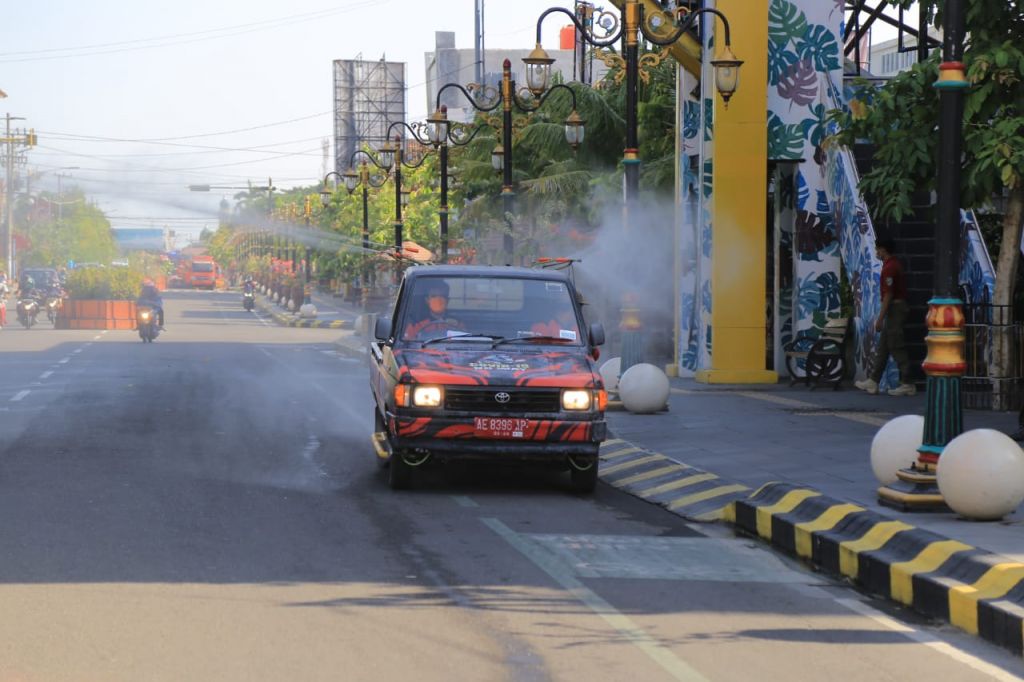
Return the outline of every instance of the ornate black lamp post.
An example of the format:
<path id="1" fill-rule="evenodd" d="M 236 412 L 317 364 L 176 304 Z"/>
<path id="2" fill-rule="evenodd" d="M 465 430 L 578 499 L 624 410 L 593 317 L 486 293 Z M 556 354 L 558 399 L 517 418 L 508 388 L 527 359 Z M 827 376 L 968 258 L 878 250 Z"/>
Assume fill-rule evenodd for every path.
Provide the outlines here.
<path id="1" fill-rule="evenodd" d="M 925 511 L 946 509 L 937 485 L 936 472 L 941 454 L 947 444 L 964 430 L 961 397 L 961 378 L 966 368 L 964 353 L 964 315 L 958 287 L 960 216 L 960 185 L 962 146 L 962 125 L 965 90 L 970 87 L 962 61 L 965 38 L 965 13 L 963 0 L 946 0 L 944 11 L 942 55 L 938 80 L 933 84 L 940 94 L 939 126 L 938 207 L 935 243 L 934 296 L 929 302 L 927 343 L 928 353 L 923 365 L 927 378 L 927 402 L 923 438 L 916 462 L 897 473 L 899 480 L 878 490 L 880 504 L 903 509 Z"/>
<path id="2" fill-rule="evenodd" d="M 575 149 L 584 139 L 584 122 L 577 112 L 576 93 L 568 85 L 558 84 L 538 91 L 531 87 L 523 98 L 517 93 L 515 83 L 511 76 L 511 62 L 506 58 L 503 63 L 503 74 L 500 91 L 492 101 L 480 102 L 469 90 L 480 91 L 486 96 L 491 88 L 477 84 L 470 84 L 470 90 L 456 83 L 447 83 L 439 89 L 437 97 L 438 111 L 442 93 L 449 88 L 455 88 L 461 91 L 475 110 L 485 113 L 493 111 L 499 106 L 503 106 L 502 143 L 492 152 L 492 163 L 496 170 L 501 170 L 503 174 L 502 198 L 506 227 L 503 243 L 508 262 L 512 261 L 514 246 L 511 221 L 514 210 L 515 191 L 513 177 L 512 113 L 514 107 L 525 113 L 531 113 L 539 109 L 550 95 L 558 88 L 566 90 L 572 98 L 572 111 L 565 123 L 566 141 Z"/>
<path id="3" fill-rule="evenodd" d="M 626 143 L 623 159 L 625 174 L 625 197 L 627 205 L 638 198 L 639 190 L 638 123 L 639 38 L 641 34 L 648 41 L 656 45 L 665 46 L 673 44 L 687 31 L 694 27 L 702 14 L 712 14 L 720 18 L 724 27 L 724 48 L 721 54 L 710 63 L 714 66 L 716 88 L 726 104 L 738 87 L 739 68 L 743 62 L 737 59 L 731 50 L 730 28 L 725 15 L 715 8 L 699 8 L 691 11 L 680 9 L 672 19 L 668 14 L 657 12 L 647 16 L 640 0 L 625 0 L 622 10 L 622 21 L 608 12 L 596 11 L 594 21 L 584 26 L 572 10 L 555 6 L 546 10 L 538 18 L 536 32 L 536 46 L 529 56 L 523 59 L 527 66 L 527 87 L 536 97 L 547 91 L 550 78 L 551 65 L 554 61 L 541 46 L 542 21 L 551 13 L 562 13 L 568 16 L 585 42 L 596 47 L 607 47 L 619 40 L 623 40 L 624 69 L 626 77 Z M 674 24 L 675 30 L 668 34 L 658 30 L 670 22 Z"/>
<path id="4" fill-rule="evenodd" d="M 422 155 L 419 160 L 413 163 L 406 162 L 404 158 L 404 150 L 401 138 L 395 134 L 393 143 L 387 142 L 379 149 L 381 167 L 389 171 L 393 170 L 396 191 L 395 198 L 395 237 L 396 257 L 401 255 L 402 251 L 404 225 L 402 215 L 403 206 L 408 204 L 408 193 L 403 194 L 402 185 L 402 167 L 413 169 L 420 167 L 426 160 L 426 154 Z M 387 131 L 389 137 L 396 128 L 403 127 L 419 142 L 426 144 L 419 136 L 414 128 L 402 121 L 397 121 L 390 124 Z"/>
<path id="5" fill-rule="evenodd" d="M 349 195 L 353 194 L 357 188 L 362 187 L 362 245 L 364 257 L 363 282 L 363 287 L 371 287 L 371 271 L 368 265 L 367 255 L 370 251 L 368 204 L 369 189 L 382 187 L 387 179 L 387 175 L 379 176 L 370 173 L 370 163 L 383 170 L 383 165 L 371 154 L 363 150 L 356 150 L 351 156 L 348 170 L 343 174 L 332 171 L 325 175 L 322 182 L 324 188 L 320 191 L 321 203 L 325 208 L 329 205 L 333 192 L 329 189 L 331 180 L 341 179 Z M 359 154 L 364 157 L 360 164 L 358 174 L 353 168 L 356 158 Z"/>
<path id="6" fill-rule="evenodd" d="M 449 178 L 448 170 L 449 156 L 449 145 L 462 146 L 468 145 L 486 125 L 481 125 L 470 130 L 465 126 L 452 124 L 447 117 L 447 106 L 441 105 L 428 118 L 425 124 L 418 126 L 425 129 L 427 141 L 438 150 L 440 165 L 440 190 L 441 194 L 439 211 L 440 229 L 441 259 L 444 264 L 448 262 L 449 209 L 448 202 Z"/>

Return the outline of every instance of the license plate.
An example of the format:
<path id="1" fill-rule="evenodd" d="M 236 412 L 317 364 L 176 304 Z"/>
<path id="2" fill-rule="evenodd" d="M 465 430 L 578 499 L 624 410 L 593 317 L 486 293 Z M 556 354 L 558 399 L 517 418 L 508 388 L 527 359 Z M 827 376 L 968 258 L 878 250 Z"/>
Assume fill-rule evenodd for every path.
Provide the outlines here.
<path id="1" fill-rule="evenodd" d="M 486 438 L 492 438 L 513 439 L 526 437 L 530 430 L 531 420 L 515 418 L 475 417 L 474 422 L 476 436 Z"/>

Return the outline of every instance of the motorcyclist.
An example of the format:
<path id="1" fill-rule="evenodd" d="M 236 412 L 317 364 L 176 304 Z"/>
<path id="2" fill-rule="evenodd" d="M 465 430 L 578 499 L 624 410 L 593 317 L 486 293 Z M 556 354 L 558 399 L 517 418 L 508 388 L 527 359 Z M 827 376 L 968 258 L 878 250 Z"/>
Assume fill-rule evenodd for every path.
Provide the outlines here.
<path id="1" fill-rule="evenodd" d="M 0 272 L 0 328 L 6 325 L 6 303 L 10 290 L 7 281 L 6 273 Z"/>
<path id="2" fill-rule="evenodd" d="M 164 315 L 162 298 L 155 284 L 151 281 L 144 282 L 139 296 L 136 302 L 137 305 L 150 307 L 157 312 L 158 324 L 159 329 L 164 330 Z"/>
<path id="3" fill-rule="evenodd" d="M 251 275 L 246 275 L 243 286 L 243 293 L 247 294 L 255 292 L 255 283 Z"/>
<path id="4" fill-rule="evenodd" d="M 32 298 L 36 296 L 36 283 L 34 278 L 28 274 L 23 274 L 20 279 L 19 284 L 19 298 Z"/>

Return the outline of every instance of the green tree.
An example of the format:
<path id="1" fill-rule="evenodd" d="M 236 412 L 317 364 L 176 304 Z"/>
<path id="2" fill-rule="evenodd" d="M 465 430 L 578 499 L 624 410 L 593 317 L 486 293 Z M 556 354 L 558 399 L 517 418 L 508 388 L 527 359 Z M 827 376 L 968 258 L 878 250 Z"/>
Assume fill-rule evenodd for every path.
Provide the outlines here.
<path id="1" fill-rule="evenodd" d="M 991 203 L 994 195 L 1007 194 L 996 273 L 995 305 L 1010 305 L 1020 259 L 1021 224 L 1024 213 L 1024 19 L 1018 3 L 1009 3 L 1004 0 L 965 0 L 967 37 L 964 49 L 964 61 L 971 88 L 966 92 L 964 107 L 962 176 L 960 206 L 981 207 Z M 931 86 L 937 79 L 940 55 L 936 49 L 928 60 L 897 76 L 878 89 L 862 86 L 858 98 L 865 106 L 854 105 L 849 112 L 831 112 L 843 131 L 836 137 L 840 143 L 850 144 L 859 139 L 869 139 L 876 147 L 872 170 L 862 178 L 861 186 L 878 218 L 896 221 L 911 211 L 911 195 L 916 191 L 935 189 L 939 139 L 937 132 L 939 93 Z M 1009 350 L 1004 343 L 995 343 L 992 367 L 993 376 L 1003 372 Z M 941 27 L 943 3 L 938 0 L 921 0 L 935 28 Z M 899 4 L 909 9 L 912 0 L 900 0 Z"/>
<path id="2" fill-rule="evenodd" d="M 117 249 L 109 221 L 100 209 L 89 203 L 81 190 L 74 189 L 63 192 L 62 209 L 59 213 L 56 207 L 57 196 L 45 192 L 29 201 L 22 201 L 18 207 L 17 232 L 27 242 L 28 247 L 21 257 L 22 266 L 52 266 L 64 264 L 70 260 L 109 264 L 116 254 Z"/>

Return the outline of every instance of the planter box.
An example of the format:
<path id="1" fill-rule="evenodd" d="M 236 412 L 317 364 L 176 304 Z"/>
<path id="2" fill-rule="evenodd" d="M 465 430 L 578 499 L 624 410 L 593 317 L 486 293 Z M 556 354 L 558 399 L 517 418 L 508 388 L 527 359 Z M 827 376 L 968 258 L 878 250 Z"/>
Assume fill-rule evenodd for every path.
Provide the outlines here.
<path id="1" fill-rule="evenodd" d="M 132 330 L 136 328 L 136 305 L 134 301 L 126 300 L 66 300 L 58 315 L 55 326 L 59 329 L 81 329 Z"/>

